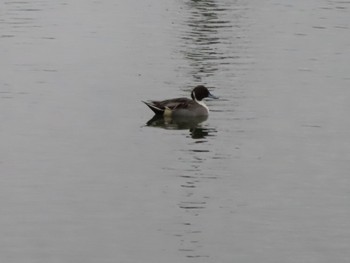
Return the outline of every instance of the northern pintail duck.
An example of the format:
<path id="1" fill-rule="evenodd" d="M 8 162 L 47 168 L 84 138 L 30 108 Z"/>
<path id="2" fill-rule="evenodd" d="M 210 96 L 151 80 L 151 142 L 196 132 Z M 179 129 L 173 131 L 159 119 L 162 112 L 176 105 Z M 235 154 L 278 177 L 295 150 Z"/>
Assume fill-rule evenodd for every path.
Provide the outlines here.
<path id="1" fill-rule="evenodd" d="M 168 117 L 193 117 L 208 116 L 209 110 L 208 108 L 202 100 L 207 97 L 216 99 L 217 97 L 211 94 L 207 88 L 203 85 L 199 85 L 194 88 L 191 93 L 191 99 L 185 98 L 177 98 L 160 101 L 146 101 L 148 102 L 142 101 L 157 115 L 162 115 Z"/>

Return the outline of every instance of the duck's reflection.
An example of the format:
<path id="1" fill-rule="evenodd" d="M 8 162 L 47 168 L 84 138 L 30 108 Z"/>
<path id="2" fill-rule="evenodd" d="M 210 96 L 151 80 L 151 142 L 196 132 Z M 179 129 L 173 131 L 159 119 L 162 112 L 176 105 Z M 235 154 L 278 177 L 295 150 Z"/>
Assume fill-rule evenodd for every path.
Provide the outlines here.
<path id="1" fill-rule="evenodd" d="M 160 115 L 156 115 L 146 123 L 147 126 L 158 127 L 171 130 L 177 130 L 192 129 L 197 127 L 209 117 L 207 116 L 202 116 L 193 118 L 187 117 L 186 118 L 180 117 L 164 117 Z"/>
<path id="2" fill-rule="evenodd" d="M 192 118 L 170 117 L 165 117 L 156 115 L 146 123 L 147 126 L 161 128 L 169 130 L 189 130 L 191 138 L 196 139 L 201 139 L 211 135 L 211 133 L 215 132 L 214 128 L 202 127 L 202 123 L 207 120 L 208 116 L 204 116 Z"/>

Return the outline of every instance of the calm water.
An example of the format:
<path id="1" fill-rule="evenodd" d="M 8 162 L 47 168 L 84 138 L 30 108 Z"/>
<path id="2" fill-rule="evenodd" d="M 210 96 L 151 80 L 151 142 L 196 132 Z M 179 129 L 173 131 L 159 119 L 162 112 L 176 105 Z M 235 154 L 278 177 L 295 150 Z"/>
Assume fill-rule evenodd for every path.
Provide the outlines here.
<path id="1" fill-rule="evenodd" d="M 2 1 L 0 13 L 0 137 L 0 262 L 50 263 L 105 262 L 135 263 L 140 262 L 303 262 L 350 262 L 350 117 L 350 1 L 322 0 L 298 1 L 256 0 L 103 1 L 95 0 L 23 1 Z M 210 117 L 202 123 L 189 125 L 165 122 L 146 124 L 152 117 L 152 113 L 140 100 L 188 96 L 193 85 L 206 84 L 219 99 L 207 103 L 211 110 Z"/>

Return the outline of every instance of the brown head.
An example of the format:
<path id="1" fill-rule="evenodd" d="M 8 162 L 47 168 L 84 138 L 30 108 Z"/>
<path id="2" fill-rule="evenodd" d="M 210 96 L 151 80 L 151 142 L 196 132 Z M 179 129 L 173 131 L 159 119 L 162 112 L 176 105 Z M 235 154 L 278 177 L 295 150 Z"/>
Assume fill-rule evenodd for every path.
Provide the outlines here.
<path id="1" fill-rule="evenodd" d="M 207 88 L 203 85 L 198 85 L 192 90 L 191 94 L 191 98 L 194 100 L 201 101 L 203 99 L 208 97 L 211 98 L 217 99 L 217 97 L 211 94 Z"/>

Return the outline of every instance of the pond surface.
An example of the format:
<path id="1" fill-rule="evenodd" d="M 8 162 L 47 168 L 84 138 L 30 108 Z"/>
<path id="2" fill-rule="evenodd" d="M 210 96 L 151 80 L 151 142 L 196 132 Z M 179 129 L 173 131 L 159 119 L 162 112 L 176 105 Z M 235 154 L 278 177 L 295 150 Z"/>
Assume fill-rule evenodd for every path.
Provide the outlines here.
<path id="1" fill-rule="evenodd" d="M 350 117 L 350 2 L 333 0 L 287 1 L 267 0 L 137 1 L 61 0 L 53 1 L 2 1 L 0 15 L 0 137 L 0 260 L 7 263 L 148 262 L 283 262 L 350 263 Z M 206 102 L 211 111 L 209 118 L 198 123 L 179 123 L 166 120 L 150 121 L 154 114 L 140 101 L 145 100 L 189 96 L 192 87 L 204 83 L 219 99 Z"/>

